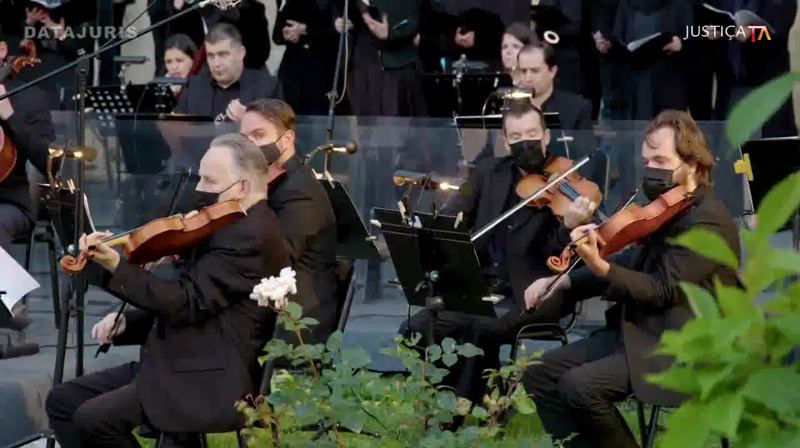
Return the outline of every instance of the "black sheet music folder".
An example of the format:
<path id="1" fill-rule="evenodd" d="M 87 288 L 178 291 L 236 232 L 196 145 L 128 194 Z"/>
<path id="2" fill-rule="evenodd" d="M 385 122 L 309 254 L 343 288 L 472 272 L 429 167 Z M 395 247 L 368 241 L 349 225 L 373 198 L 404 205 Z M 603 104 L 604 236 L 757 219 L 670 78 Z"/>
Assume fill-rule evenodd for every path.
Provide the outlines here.
<path id="1" fill-rule="evenodd" d="M 352 260 L 379 260 L 381 256 L 377 248 L 346 189 L 340 182 L 335 180 L 331 181 L 326 179 L 321 175 L 317 175 L 318 179 L 328 195 L 337 223 L 337 255 Z"/>
<path id="2" fill-rule="evenodd" d="M 490 317 L 497 317 L 493 303 L 484 300 L 490 294 L 473 245 L 470 238 L 472 234 L 462 224 L 460 229 L 453 228 L 457 218 L 446 216 L 437 216 L 421 213 L 415 213 L 415 226 L 410 226 L 405 223 L 400 212 L 396 210 L 373 208 L 373 219 L 379 222 L 398 276 L 406 297 L 410 305 L 425 307 L 427 298 L 431 294 L 419 286 L 425 282 L 427 272 L 436 271 L 440 276 L 434 284 L 433 295 L 442 298 L 444 305 L 443 310 Z"/>

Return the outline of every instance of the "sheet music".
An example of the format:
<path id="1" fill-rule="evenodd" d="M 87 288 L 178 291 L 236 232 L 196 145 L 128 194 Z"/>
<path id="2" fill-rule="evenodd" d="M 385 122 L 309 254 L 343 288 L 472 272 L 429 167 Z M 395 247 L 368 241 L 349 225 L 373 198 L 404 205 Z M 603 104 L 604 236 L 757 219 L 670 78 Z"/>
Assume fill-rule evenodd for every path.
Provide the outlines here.
<path id="1" fill-rule="evenodd" d="M 40 284 L 9 254 L 0 246 L 0 291 L 6 292 L 2 297 L 2 304 L 9 312 L 13 316 L 14 307 L 20 299 L 30 292 L 40 287 Z"/>
<path id="2" fill-rule="evenodd" d="M 631 52 L 635 52 L 639 48 L 648 42 L 660 36 L 663 32 L 658 32 L 640 39 L 634 41 L 627 44 L 627 49 Z"/>
<path id="3" fill-rule="evenodd" d="M 88 224 L 93 233 L 96 232 L 96 228 L 93 221 L 90 211 L 88 198 L 85 193 L 83 196 L 85 214 L 88 219 Z"/>
<path id="4" fill-rule="evenodd" d="M 706 3 L 702 3 L 703 7 L 710 11 L 729 17 L 734 23 L 744 25 L 742 26 L 755 25 L 761 25 L 769 27 L 772 31 L 772 25 L 755 13 L 749 10 L 738 10 L 735 14 L 725 10 L 720 9 Z"/>

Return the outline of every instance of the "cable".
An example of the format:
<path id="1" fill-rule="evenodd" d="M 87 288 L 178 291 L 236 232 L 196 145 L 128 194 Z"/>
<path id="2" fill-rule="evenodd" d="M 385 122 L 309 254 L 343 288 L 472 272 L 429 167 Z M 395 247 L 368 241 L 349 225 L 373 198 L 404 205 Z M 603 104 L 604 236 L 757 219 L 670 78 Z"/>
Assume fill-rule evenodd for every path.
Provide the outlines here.
<path id="1" fill-rule="evenodd" d="M 344 5 L 344 18 L 343 27 L 345 51 L 345 56 L 342 70 L 344 71 L 342 93 L 337 101 L 335 105 L 338 106 L 344 99 L 347 92 L 347 87 L 349 67 L 349 33 L 347 29 L 347 25 L 349 20 L 349 0 L 345 0 Z"/>

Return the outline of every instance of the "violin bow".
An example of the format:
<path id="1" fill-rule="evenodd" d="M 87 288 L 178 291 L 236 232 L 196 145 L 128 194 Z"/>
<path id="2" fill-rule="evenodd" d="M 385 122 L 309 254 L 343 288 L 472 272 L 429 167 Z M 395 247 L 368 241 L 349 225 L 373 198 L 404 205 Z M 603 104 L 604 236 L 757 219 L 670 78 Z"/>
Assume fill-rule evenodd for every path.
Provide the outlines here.
<path id="1" fill-rule="evenodd" d="M 178 200 L 182 193 L 192 173 L 191 167 L 188 171 L 182 173 L 175 191 L 171 200 L 167 214 L 164 216 L 172 216 L 177 208 Z M 127 303 L 123 301 L 118 310 L 109 332 L 109 333 L 113 335 L 119 324 L 119 320 L 125 310 Z M 100 353 L 107 353 L 110 348 L 111 343 L 100 344 L 94 357 L 97 358 Z M 151 269 L 161 264 L 167 257 L 161 257 Z"/>
<path id="2" fill-rule="evenodd" d="M 581 257 L 576 257 L 576 259 L 572 261 L 568 269 L 563 272 L 558 274 L 554 280 L 550 283 L 542 296 L 539 300 L 540 303 L 548 299 L 556 290 L 560 283 L 564 281 L 564 279 L 577 265 L 581 261 Z M 628 207 L 633 201 L 638 193 L 638 188 L 625 203 L 618 208 L 612 216 L 618 212 Z M 568 247 L 574 249 L 576 245 L 587 238 L 588 238 L 588 232 L 586 235 L 576 240 L 569 243 Z M 527 314 L 531 313 L 536 309 L 533 307 L 523 312 Z"/>

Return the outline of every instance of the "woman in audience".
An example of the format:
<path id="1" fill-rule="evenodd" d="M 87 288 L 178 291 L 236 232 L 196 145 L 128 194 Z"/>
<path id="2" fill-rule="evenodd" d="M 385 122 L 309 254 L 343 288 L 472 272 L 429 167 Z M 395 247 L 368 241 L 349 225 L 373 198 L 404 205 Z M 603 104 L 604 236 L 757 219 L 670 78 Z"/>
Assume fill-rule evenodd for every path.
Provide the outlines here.
<path id="1" fill-rule="evenodd" d="M 197 47 L 190 37 L 181 33 L 170 36 L 167 40 L 165 44 L 164 64 L 166 69 L 166 76 L 173 78 L 187 78 L 192 67 L 194 58 L 197 51 Z M 177 96 L 180 92 L 182 85 L 174 84 L 170 86 L 173 92 Z"/>
<path id="2" fill-rule="evenodd" d="M 519 22 L 514 22 L 507 27 L 502 39 L 501 50 L 501 57 L 504 71 L 511 74 L 513 79 L 518 61 L 518 55 L 522 47 L 531 43 L 534 36 L 532 31 L 529 25 Z M 513 84 L 517 84 L 516 79 Z"/>

